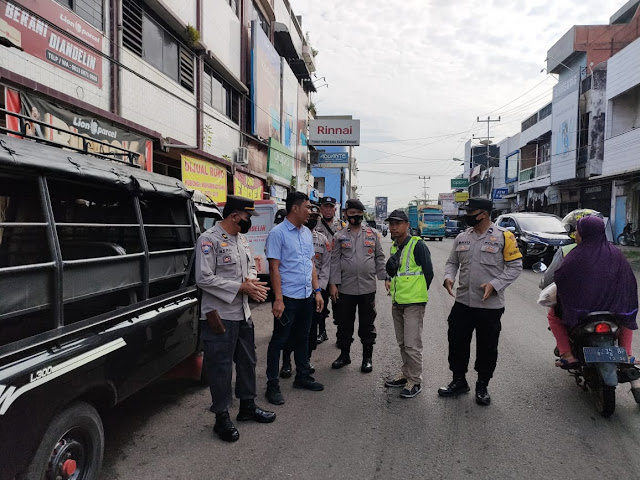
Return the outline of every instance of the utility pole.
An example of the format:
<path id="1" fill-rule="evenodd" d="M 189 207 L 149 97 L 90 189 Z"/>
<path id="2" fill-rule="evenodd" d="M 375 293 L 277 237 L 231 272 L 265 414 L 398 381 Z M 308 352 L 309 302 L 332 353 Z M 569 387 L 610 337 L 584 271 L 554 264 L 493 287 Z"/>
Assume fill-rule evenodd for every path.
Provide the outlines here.
<path id="1" fill-rule="evenodd" d="M 481 144 L 486 144 L 487 169 L 491 167 L 490 163 L 491 163 L 490 149 L 491 141 L 493 137 L 490 136 L 490 127 L 491 123 L 496 122 L 500 122 L 501 118 L 500 116 L 496 119 L 492 119 L 489 115 L 486 120 L 481 120 L 477 116 L 477 123 L 487 123 L 487 137 L 475 137 L 475 134 L 473 137 L 479 140 Z M 492 199 L 493 189 L 493 171 L 490 177 L 490 184 L 489 199 Z"/>
<path id="2" fill-rule="evenodd" d="M 427 180 L 430 180 L 430 176 L 419 176 L 419 179 L 423 180 L 423 195 L 425 203 L 426 205 L 428 199 L 427 190 L 429 188 L 427 185 Z"/>

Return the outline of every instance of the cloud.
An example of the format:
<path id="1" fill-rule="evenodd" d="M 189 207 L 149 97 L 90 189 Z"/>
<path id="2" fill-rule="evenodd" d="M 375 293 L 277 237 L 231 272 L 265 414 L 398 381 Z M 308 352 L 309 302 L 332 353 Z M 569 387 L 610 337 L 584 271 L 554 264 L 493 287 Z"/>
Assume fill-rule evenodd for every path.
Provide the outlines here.
<path id="1" fill-rule="evenodd" d="M 320 115 L 351 114 L 361 119 L 362 146 L 355 149 L 360 170 L 359 180 L 365 200 L 372 200 L 375 195 L 389 195 L 391 205 L 400 206 L 422 192 L 419 175 L 431 175 L 430 195 L 449 190 L 449 177 L 461 173 L 461 166 L 447 159 L 464 156 L 464 143 L 474 133 L 486 134 L 486 125 L 475 122 L 477 116 L 502 114 L 502 122 L 491 126 L 497 141 L 519 132 L 520 122 L 548 102 L 554 81 L 540 72 L 548 49 L 574 24 L 606 24 L 610 16 L 619 8 L 621 0 L 567 0 L 560 2 L 549 0 L 484 1 L 478 0 L 406 0 L 399 2 L 376 0 L 352 0 L 348 2 L 333 0 L 290 0 L 295 14 L 304 16 L 303 30 L 310 32 L 312 44 L 320 51 L 317 60 L 318 76 L 326 76 L 330 88 L 321 90 L 313 97 Z M 541 82 L 532 91 L 500 111 L 501 107 Z M 457 132 L 463 133 L 436 138 L 425 138 Z M 390 156 L 377 150 L 411 157 Z M 407 142 L 399 141 L 413 138 L 426 139 Z M 422 161 L 418 159 L 444 159 L 437 161 Z M 415 176 L 399 176 L 407 171 Z"/>

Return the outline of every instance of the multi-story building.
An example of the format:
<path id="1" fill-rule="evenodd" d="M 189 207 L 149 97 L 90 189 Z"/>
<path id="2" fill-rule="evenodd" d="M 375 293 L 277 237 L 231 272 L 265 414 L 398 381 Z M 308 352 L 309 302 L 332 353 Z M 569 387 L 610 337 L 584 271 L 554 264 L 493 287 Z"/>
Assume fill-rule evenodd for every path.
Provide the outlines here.
<path id="1" fill-rule="evenodd" d="M 258 199 L 270 194 L 283 198 L 294 187 L 308 192 L 311 182 L 306 142 L 309 94 L 314 89 L 309 74 L 315 69 L 309 45 L 287 0 L 0 0 L 0 106 L 25 117 L 0 116 L 0 126 L 74 147 L 105 152 L 110 144 L 136 152 L 138 164 L 143 168 L 181 179 L 192 188 L 202 190 L 215 201 L 223 201 L 230 192 Z M 88 141 L 69 135 L 68 131 L 85 134 Z"/>

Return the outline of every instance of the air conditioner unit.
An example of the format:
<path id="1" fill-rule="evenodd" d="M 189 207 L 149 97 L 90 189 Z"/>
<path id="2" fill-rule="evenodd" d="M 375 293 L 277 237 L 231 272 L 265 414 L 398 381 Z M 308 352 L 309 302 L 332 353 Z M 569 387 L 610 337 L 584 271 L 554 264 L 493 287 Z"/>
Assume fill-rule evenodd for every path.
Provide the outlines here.
<path id="1" fill-rule="evenodd" d="M 241 165 L 248 165 L 249 163 L 249 157 L 248 152 L 249 154 L 248 148 L 244 147 L 239 147 L 238 150 L 236 159 L 235 163 Z"/>

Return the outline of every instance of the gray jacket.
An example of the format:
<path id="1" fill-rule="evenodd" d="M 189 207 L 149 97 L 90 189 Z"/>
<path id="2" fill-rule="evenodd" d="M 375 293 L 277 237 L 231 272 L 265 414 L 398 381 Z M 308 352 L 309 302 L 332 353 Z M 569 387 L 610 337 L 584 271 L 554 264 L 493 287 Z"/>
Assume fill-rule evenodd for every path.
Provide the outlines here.
<path id="1" fill-rule="evenodd" d="M 385 257 L 380 240 L 380 234 L 374 229 L 363 225 L 356 234 L 348 227 L 341 230 L 334 236 L 331 254 L 331 270 L 329 284 L 339 285 L 339 292 L 350 295 L 361 295 L 376 292 L 376 278 L 383 281 L 386 277 Z"/>
<path id="2" fill-rule="evenodd" d="M 197 241 L 195 265 L 195 276 L 197 285 L 202 291 L 201 312 L 203 316 L 209 311 L 217 310 L 222 319 L 239 321 L 250 320 L 251 314 L 249 307 L 247 295 L 239 294 L 239 289 L 244 280 L 248 278 L 257 278 L 257 273 L 254 261 L 247 238 L 242 234 L 235 236 L 229 234 L 217 223 L 201 235 Z"/>
<path id="3" fill-rule="evenodd" d="M 456 301 L 473 308 L 499 309 L 504 307 L 504 289 L 517 279 L 522 270 L 522 256 L 512 233 L 501 228 L 492 223 L 488 230 L 480 236 L 474 232 L 473 228 L 469 228 L 456 237 L 449 257 L 445 265 L 445 273 L 444 278 L 454 281 L 459 271 L 458 286 L 456 293 Z M 484 289 L 479 285 L 491 283 L 495 291 L 487 300 L 483 301 Z"/>

